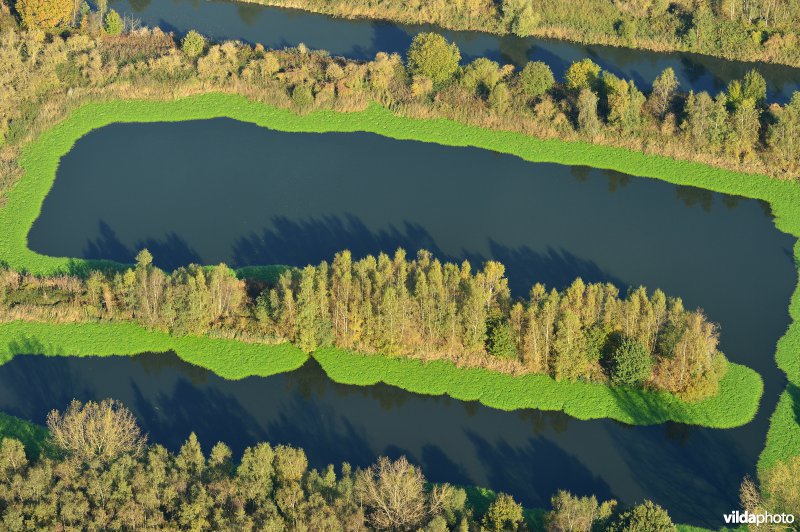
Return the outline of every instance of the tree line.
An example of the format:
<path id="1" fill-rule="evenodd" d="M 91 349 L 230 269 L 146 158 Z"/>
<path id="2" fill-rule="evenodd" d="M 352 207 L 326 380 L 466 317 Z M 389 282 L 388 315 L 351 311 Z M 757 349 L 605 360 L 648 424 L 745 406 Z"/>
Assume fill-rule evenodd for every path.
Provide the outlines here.
<path id="1" fill-rule="evenodd" d="M 210 43 L 194 30 L 179 41 L 159 30 L 138 29 L 128 20 L 118 34 L 118 19 L 110 11 L 80 10 L 75 14 L 75 24 L 50 34 L 20 26 L 6 5 L 0 11 L 0 82 L 10 89 L 0 93 L 0 195 L 21 174 L 17 159 L 20 146 L 60 119 L 77 102 L 106 97 L 176 97 L 214 90 L 232 92 L 302 113 L 316 109 L 361 110 L 373 100 L 401 115 L 423 118 L 448 118 L 483 127 L 517 131 L 532 136 L 586 141 L 617 146 L 744 171 L 765 173 L 781 178 L 796 178 L 800 173 L 800 95 L 784 105 L 768 104 L 764 78 L 754 70 L 718 94 L 682 92 L 674 71 L 666 68 L 649 91 L 603 70 L 589 59 L 575 62 L 560 81 L 543 62 L 531 62 L 519 70 L 481 57 L 463 66 L 459 49 L 437 34 L 421 34 L 414 38 L 404 61 L 399 55 L 377 54 L 375 60 L 363 62 L 331 57 L 323 51 L 313 52 L 303 46 L 279 51 L 234 42 Z"/>
<path id="2" fill-rule="evenodd" d="M 509 0 L 466 0 L 455 2 L 433 0 L 422 4 L 397 0 L 247 0 L 256 3 L 305 9 L 337 16 L 380 19 L 415 24 L 434 24 L 450 29 L 469 29 L 524 37 L 530 35 L 657 50 L 686 50 L 733 59 L 784 63 L 796 66 L 800 65 L 800 46 L 797 29 L 800 24 L 800 3 L 791 0 L 698 0 L 691 2 L 671 2 L 667 0 L 621 0 L 613 2 L 601 0 L 580 0 L 567 4 L 555 1 Z"/>
<path id="3" fill-rule="evenodd" d="M 666 511 L 649 501 L 628 509 L 619 509 L 615 501 L 598 502 L 595 497 L 577 497 L 561 490 L 552 498 L 552 509 L 543 515 L 527 511 L 508 494 L 490 494 L 485 501 L 472 501 L 463 487 L 428 483 L 420 469 L 403 457 L 393 460 L 383 457 L 371 466 L 360 470 L 346 463 L 319 469 L 310 468 L 304 450 L 285 445 L 258 444 L 246 449 L 236 461 L 230 448 L 220 441 L 205 453 L 193 432 L 176 454 L 157 444 L 148 443 L 132 414 L 121 403 L 108 399 L 84 404 L 74 401 L 63 412 L 53 410 L 46 421 L 50 430 L 47 452 L 31 460 L 21 442 L 10 437 L 0 440 L 0 521 L 4 530 L 236 530 L 357 531 L 376 530 L 442 532 L 451 531 L 522 531 L 544 527 L 550 532 L 596 530 L 669 532 L 676 529 Z"/>
<path id="4" fill-rule="evenodd" d="M 469 263 L 443 263 L 424 250 L 409 260 L 401 248 L 391 257 L 384 253 L 355 260 L 349 251 L 338 252 L 330 264 L 286 269 L 272 283 L 244 282 L 224 265 L 209 268 L 192 265 L 168 273 L 154 266 L 147 249 L 138 254 L 136 266 L 114 274 L 95 270 L 86 278 L 41 279 L 7 270 L 0 277 L 0 302 L 9 318 L 134 320 L 147 327 L 179 334 L 216 334 L 274 342 L 289 341 L 308 352 L 327 346 L 395 356 L 450 360 L 459 365 L 475 366 L 513 373 L 540 373 L 560 380 L 569 379 L 666 390 L 691 401 L 715 394 L 727 365 L 725 357 L 717 351 L 717 328 L 698 310 L 686 310 L 680 298 L 669 298 L 660 290 L 633 289 L 623 298 L 615 285 L 575 281 L 562 292 L 536 283 L 526 298 L 514 300 L 510 294 L 503 264 L 491 260 L 475 271 Z"/>

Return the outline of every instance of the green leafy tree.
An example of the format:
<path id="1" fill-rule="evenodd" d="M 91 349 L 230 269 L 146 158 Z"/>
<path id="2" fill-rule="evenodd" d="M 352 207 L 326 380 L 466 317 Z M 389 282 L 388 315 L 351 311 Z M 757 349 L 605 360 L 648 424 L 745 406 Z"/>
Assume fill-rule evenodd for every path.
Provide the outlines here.
<path id="1" fill-rule="evenodd" d="M 783 168 L 796 168 L 800 163 L 800 92 L 795 92 L 790 102 L 776 111 L 774 123 L 769 126 L 767 137 L 767 143 L 773 156 Z"/>
<path id="2" fill-rule="evenodd" d="M 611 532 L 675 532 L 677 529 L 666 510 L 651 501 L 648 500 L 623 513 L 615 524 L 609 528 Z"/>
<path id="3" fill-rule="evenodd" d="M 236 478 L 235 489 L 244 501 L 260 505 L 266 504 L 272 494 L 274 470 L 273 466 L 274 454 L 272 447 L 267 443 L 260 443 L 255 446 L 247 448 L 243 454 L 241 461 L 236 471 Z"/>
<path id="4" fill-rule="evenodd" d="M 588 368 L 585 346 L 585 337 L 581 328 L 580 318 L 572 310 L 566 310 L 557 323 L 554 343 L 553 376 L 557 380 L 582 378 L 586 376 Z"/>
<path id="5" fill-rule="evenodd" d="M 203 53 L 206 45 L 206 39 L 201 34 L 194 30 L 190 30 L 184 37 L 181 42 L 181 49 L 188 57 L 193 58 L 197 57 Z"/>
<path id="6" fill-rule="evenodd" d="M 119 35 L 123 32 L 124 28 L 124 22 L 122 18 L 116 11 L 112 9 L 108 13 L 105 18 L 105 30 L 108 35 L 114 36 Z"/>
<path id="7" fill-rule="evenodd" d="M 726 139 L 726 144 L 728 151 L 738 157 L 747 157 L 752 156 L 759 138 L 760 126 L 760 116 L 761 112 L 752 98 L 746 98 L 736 107 L 730 118 L 730 125 Z"/>
<path id="8" fill-rule="evenodd" d="M 565 74 L 565 84 L 568 90 L 578 93 L 584 89 L 595 89 L 601 71 L 601 67 L 588 58 L 583 60 L 572 63 Z"/>
<path id="9" fill-rule="evenodd" d="M 678 80 L 672 68 L 666 68 L 654 81 L 652 90 L 648 99 L 648 105 L 656 118 L 663 119 L 666 114 L 669 110 L 675 97 L 679 84 Z"/>
<path id="10" fill-rule="evenodd" d="M 443 37 L 435 33 L 419 33 L 413 40 L 407 53 L 407 65 L 412 75 L 424 76 L 432 80 L 435 85 L 440 85 L 452 79 L 458 69 L 461 56 L 459 49 L 454 43 L 450 43 Z"/>
<path id="11" fill-rule="evenodd" d="M 611 367 L 611 380 L 615 385 L 632 386 L 640 386 L 649 379 L 652 373 L 652 359 L 651 355 L 645 347 L 639 342 L 632 338 L 624 338 L 612 354 Z"/>
<path id="12" fill-rule="evenodd" d="M 638 27 L 636 19 L 629 19 L 625 18 L 617 21 L 615 28 L 617 35 L 627 43 L 632 44 L 638 32 Z"/>
<path id="13" fill-rule="evenodd" d="M 489 104 L 491 108 L 498 112 L 502 113 L 508 110 L 511 100 L 511 95 L 510 91 L 505 83 L 498 83 L 491 91 L 489 95 Z"/>
<path id="14" fill-rule="evenodd" d="M 487 349 L 492 355 L 509 359 L 516 359 L 518 354 L 513 330 L 508 321 L 500 318 L 495 318 L 490 321 L 488 329 Z"/>
<path id="15" fill-rule="evenodd" d="M 545 63 L 540 61 L 536 61 L 527 63 L 520 73 L 518 78 L 519 86 L 523 93 L 530 98 L 536 98 L 540 97 L 549 91 L 554 85 L 555 81 L 553 73 L 549 66 Z"/>
<path id="16" fill-rule="evenodd" d="M 742 82 L 742 93 L 743 99 L 752 99 L 755 103 L 757 107 L 762 107 L 766 101 L 767 93 L 767 88 L 765 78 L 756 70 L 751 70 L 746 73 Z"/>
<path id="17" fill-rule="evenodd" d="M 299 84 L 294 87 L 292 91 L 292 102 L 297 109 L 303 112 L 310 110 L 314 103 L 314 97 L 311 88 L 304 84 Z"/>
<path id="18" fill-rule="evenodd" d="M 468 90 L 472 92 L 477 92 L 483 96 L 488 95 L 503 78 L 504 73 L 499 64 L 486 58 L 478 58 L 465 67 L 463 74 L 460 79 L 460 83 Z"/>
<path id="19" fill-rule="evenodd" d="M 298 327 L 298 344 L 300 348 L 309 353 L 315 350 L 318 346 L 319 333 L 318 328 L 318 318 L 320 311 L 314 288 L 315 268 L 312 266 L 307 266 L 303 270 L 301 275 L 299 292 L 297 297 L 298 313 L 297 321 Z"/>
<path id="20" fill-rule="evenodd" d="M 512 496 L 501 492 L 494 501 L 489 506 L 483 520 L 483 526 L 488 530 L 497 532 L 504 531 L 514 531 L 519 530 L 523 522 L 523 509 L 521 505 L 514 500 Z"/>
<path id="21" fill-rule="evenodd" d="M 541 18 L 540 14 L 533 9 L 533 4 L 531 0 L 502 0 L 501 9 L 503 17 L 503 21 L 507 28 L 514 34 L 522 37 L 531 35 L 539 24 Z"/>
<path id="22" fill-rule="evenodd" d="M 633 83 L 619 78 L 605 71 L 602 77 L 602 84 L 607 104 L 609 124 L 618 128 L 622 131 L 629 134 L 635 132 L 640 128 L 642 120 L 641 112 L 645 99 L 644 95 L 637 89 Z"/>

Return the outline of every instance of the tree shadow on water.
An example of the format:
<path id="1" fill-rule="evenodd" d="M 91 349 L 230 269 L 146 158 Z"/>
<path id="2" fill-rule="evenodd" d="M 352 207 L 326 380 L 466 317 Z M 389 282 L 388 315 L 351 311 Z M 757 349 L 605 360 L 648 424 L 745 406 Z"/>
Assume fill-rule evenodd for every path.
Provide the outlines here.
<path id="1" fill-rule="evenodd" d="M 37 351 L 22 351 L 27 355 L 18 357 L 0 367 L 0 386 L 5 392 L 1 395 L 4 401 L 0 409 L 13 415 L 28 419 L 42 425 L 51 409 L 64 409 L 75 398 L 83 401 L 95 399 L 93 392 L 87 387 L 76 371 L 71 359 L 29 354 Z M 36 343 L 27 342 L 28 347 Z"/>
<path id="2" fill-rule="evenodd" d="M 593 473 L 576 458 L 565 451 L 554 443 L 542 438 L 530 438 L 525 445 L 514 447 L 503 439 L 493 443 L 476 433 L 468 431 L 467 436 L 475 447 L 481 463 L 486 468 L 490 488 L 510 493 L 520 502 L 529 507 L 548 507 L 551 496 L 559 489 L 568 489 L 575 495 L 595 495 L 600 500 L 615 498 L 610 488 L 605 481 Z"/>
<path id="3" fill-rule="evenodd" d="M 114 230 L 105 221 L 101 220 L 98 223 L 98 236 L 87 243 L 83 249 L 82 256 L 88 259 L 93 259 L 98 260 L 105 259 L 112 260 L 124 263 L 129 263 L 133 262 L 135 254 L 125 246 L 117 236 Z"/>
<path id="4" fill-rule="evenodd" d="M 226 394 L 215 388 L 198 388 L 182 377 L 176 383 L 171 393 L 159 393 L 154 396 L 144 391 L 135 381 L 131 381 L 134 397 L 132 408 L 152 441 L 160 443 L 172 450 L 177 451 L 193 431 L 196 435 L 207 454 L 215 443 L 221 441 L 228 445 L 236 456 L 240 456 L 246 447 L 258 442 L 267 440 L 266 435 L 252 415 L 247 411 L 234 395 Z"/>
<path id="5" fill-rule="evenodd" d="M 668 508 L 675 521 L 704 526 L 718 526 L 717 516 L 738 507 L 738 489 L 744 474 L 751 474 L 757 457 L 742 444 L 742 433 L 750 430 L 747 426 L 726 430 L 714 429 L 672 422 L 646 426 L 631 426 L 620 424 L 606 424 L 607 431 L 613 442 L 615 453 L 635 475 L 642 495 Z M 652 398 L 632 390 L 613 389 L 617 404 L 637 422 L 652 423 L 667 413 L 663 405 Z M 670 407 L 672 413 L 676 408 Z"/>
<path id="6" fill-rule="evenodd" d="M 513 295 L 526 296 L 534 283 L 542 283 L 559 289 L 567 286 L 580 276 L 585 282 L 594 282 L 611 283 L 622 289 L 627 286 L 622 280 L 604 271 L 593 261 L 581 258 L 567 250 L 549 247 L 543 252 L 534 250 L 527 246 L 512 248 L 494 240 L 490 240 L 491 257 L 505 265 L 510 288 Z M 488 259 L 479 255 L 472 255 L 469 259 L 479 265 Z"/>
<path id="7" fill-rule="evenodd" d="M 345 461 L 355 466 L 363 467 L 372 464 L 377 457 L 376 451 L 370 446 L 364 429 L 356 426 L 343 415 L 339 415 L 336 409 L 323 398 L 309 401 L 299 396 L 294 396 L 279 407 L 278 414 L 265 428 L 270 441 L 277 443 L 289 443 L 304 449 L 312 467 L 322 467 L 330 463 L 338 464 Z"/>
<path id="8" fill-rule="evenodd" d="M 233 246 L 233 266 L 276 264 L 286 264 L 300 266 L 317 263 L 323 260 L 330 261 L 337 252 L 348 248 L 356 258 L 381 252 L 392 253 L 400 246 L 411 254 L 420 249 L 427 249 L 440 259 L 445 257 L 428 231 L 418 224 L 407 222 L 400 228 L 392 226 L 375 232 L 353 214 L 342 216 L 327 216 L 299 221 L 283 217 L 273 217 L 271 228 L 266 228 L 239 239 Z"/>
<path id="9" fill-rule="evenodd" d="M 161 238 L 149 237 L 138 240 L 132 249 L 125 245 L 119 238 L 114 230 L 105 221 L 101 220 L 98 223 L 98 237 L 89 241 L 83 249 L 82 256 L 88 259 L 99 260 L 110 260 L 127 264 L 134 262 L 136 254 L 141 250 L 146 248 L 151 252 L 155 265 L 168 271 L 190 264 L 203 264 L 203 260 L 184 238 L 174 232 L 167 233 L 165 237 Z"/>

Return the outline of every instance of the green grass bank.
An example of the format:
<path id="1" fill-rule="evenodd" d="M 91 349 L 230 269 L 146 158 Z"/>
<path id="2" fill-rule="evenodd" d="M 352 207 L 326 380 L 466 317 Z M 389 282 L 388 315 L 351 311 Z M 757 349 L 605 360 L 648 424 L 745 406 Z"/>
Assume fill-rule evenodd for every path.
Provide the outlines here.
<path id="1" fill-rule="evenodd" d="M 718 428 L 728 428 L 743 425 L 755 416 L 763 389 L 761 375 L 744 366 L 731 363 L 716 396 L 696 403 L 687 403 L 668 393 L 626 389 L 599 384 L 570 381 L 558 382 L 546 375 L 515 376 L 476 368 L 459 368 L 447 361 L 422 362 L 413 359 L 361 354 L 333 348 L 318 350 L 312 354 L 332 380 L 344 384 L 367 386 L 382 382 L 416 393 L 430 395 L 447 395 L 459 400 L 480 402 L 489 407 L 504 410 L 533 409 L 562 411 L 579 419 L 609 418 L 632 425 L 649 425 L 672 421 Z M 269 345 L 206 337 L 176 336 L 146 329 L 134 323 L 98 322 L 60 324 L 16 321 L 0 324 L 0 364 L 9 361 L 16 355 L 39 354 L 50 356 L 102 356 L 135 355 L 140 353 L 174 351 L 184 361 L 205 368 L 226 379 L 234 380 L 252 376 L 264 377 L 297 369 L 306 362 L 309 356 L 290 344 Z"/>
<path id="2" fill-rule="evenodd" d="M 235 340 L 208 337 L 176 336 L 146 329 L 134 323 L 103 322 L 69 323 L 62 324 L 16 321 L 0 325 L 0 363 L 9 362 L 15 355 L 30 354 L 40 354 L 50 356 L 98 356 L 131 355 L 147 352 L 162 352 L 173 351 L 184 361 L 209 370 L 226 379 L 235 380 L 251 376 L 265 377 L 297 369 L 305 363 L 309 356 L 289 343 L 274 345 L 247 343 Z"/>
<path id="3" fill-rule="evenodd" d="M 365 355 L 335 348 L 317 350 L 313 355 L 331 379 L 340 383 L 366 386 L 381 382 L 419 394 L 446 395 L 462 401 L 476 401 L 493 408 L 503 410 L 530 409 L 562 411 L 571 416 L 582 420 L 608 418 L 632 425 L 650 425 L 673 421 L 716 428 L 729 428 L 745 424 L 755 416 L 763 389 L 761 377 L 752 369 L 736 364 L 731 364 L 720 384 L 720 392 L 713 397 L 694 403 L 687 403 L 668 393 L 622 388 L 602 384 L 572 381 L 557 381 L 547 375 L 533 374 L 517 376 L 475 368 L 460 368 L 445 360 L 424 363 L 414 359 Z"/>
<path id="4" fill-rule="evenodd" d="M 113 266 L 113 263 L 39 255 L 27 247 L 27 233 L 40 211 L 43 200 L 53 183 L 60 158 L 69 151 L 77 139 L 92 130 L 114 122 L 144 122 L 175 121 L 227 117 L 286 132 L 343 132 L 366 131 L 397 139 L 425 141 L 451 146 L 472 146 L 515 155 L 529 161 L 589 166 L 614 170 L 638 176 L 660 179 L 671 183 L 701 187 L 709 190 L 764 200 L 770 203 L 778 230 L 800 237 L 800 186 L 761 175 L 748 174 L 617 148 L 586 143 L 532 138 L 518 133 L 483 129 L 443 119 L 423 120 L 400 117 L 376 104 L 361 112 L 345 113 L 318 111 L 302 116 L 230 94 L 213 93 L 172 101 L 115 100 L 90 103 L 74 110 L 68 118 L 42 134 L 38 139 L 24 148 L 21 160 L 24 175 L 8 194 L 7 204 L 0 212 L 0 259 L 14 268 L 40 274 L 81 271 L 89 267 Z M 767 443 L 760 465 L 767 466 L 775 460 L 800 453 L 800 439 L 790 434 L 800 431 L 797 419 L 798 401 L 787 391 L 773 417 Z M 778 346 L 777 361 L 794 385 L 800 385 L 800 292 L 796 291 L 790 309 L 794 321 Z M 794 250 L 796 263 L 800 264 L 800 244 Z"/>

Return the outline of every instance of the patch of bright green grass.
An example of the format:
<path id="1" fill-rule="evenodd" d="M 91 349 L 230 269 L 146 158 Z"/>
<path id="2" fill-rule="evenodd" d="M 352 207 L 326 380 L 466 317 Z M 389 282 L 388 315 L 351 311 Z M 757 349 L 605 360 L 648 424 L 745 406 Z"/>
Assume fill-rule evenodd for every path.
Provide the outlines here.
<path id="1" fill-rule="evenodd" d="M 345 384 L 370 385 L 382 382 L 416 393 L 432 395 L 446 395 L 462 401 L 478 401 L 487 406 L 503 410 L 530 409 L 563 411 L 574 418 L 582 419 L 611 418 L 631 425 L 650 425 L 672 421 L 718 428 L 728 428 L 742 425 L 752 420 L 756 413 L 763 386 L 760 375 L 751 369 L 737 364 L 730 364 L 721 384 L 719 393 L 703 401 L 688 403 L 669 393 L 622 388 L 601 384 L 565 380 L 558 382 L 546 375 L 532 374 L 517 376 L 476 368 L 459 368 L 449 361 L 439 360 L 425 363 L 414 359 L 360 354 L 336 348 L 325 348 L 312 353 L 332 380 Z"/>
<path id="2" fill-rule="evenodd" d="M 780 398 L 775 411 L 772 415 L 764 449 L 759 457 L 758 472 L 762 474 L 778 461 L 784 461 L 792 457 L 800 455 L 800 283 L 792 296 L 789 308 L 789 313 L 792 321 L 787 332 L 777 344 L 776 358 L 778 365 L 787 375 L 789 383 Z M 794 257 L 795 263 L 800 271 L 800 240 L 794 246 Z M 797 203 L 795 211 L 796 221 L 800 224 L 800 203 Z"/>
<path id="3" fill-rule="evenodd" d="M 133 355 L 145 352 L 160 352 L 173 351 L 186 362 L 205 368 L 224 378 L 233 380 L 253 376 L 264 377 L 297 369 L 305 363 L 309 356 L 290 344 L 271 345 L 248 343 L 227 339 L 187 336 L 173 336 L 166 333 L 149 330 L 132 323 L 97 322 L 61 324 L 17 321 L 9 323 L 0 323 L 0 363 L 6 362 L 16 355 L 26 354 L 89 356 Z"/>

